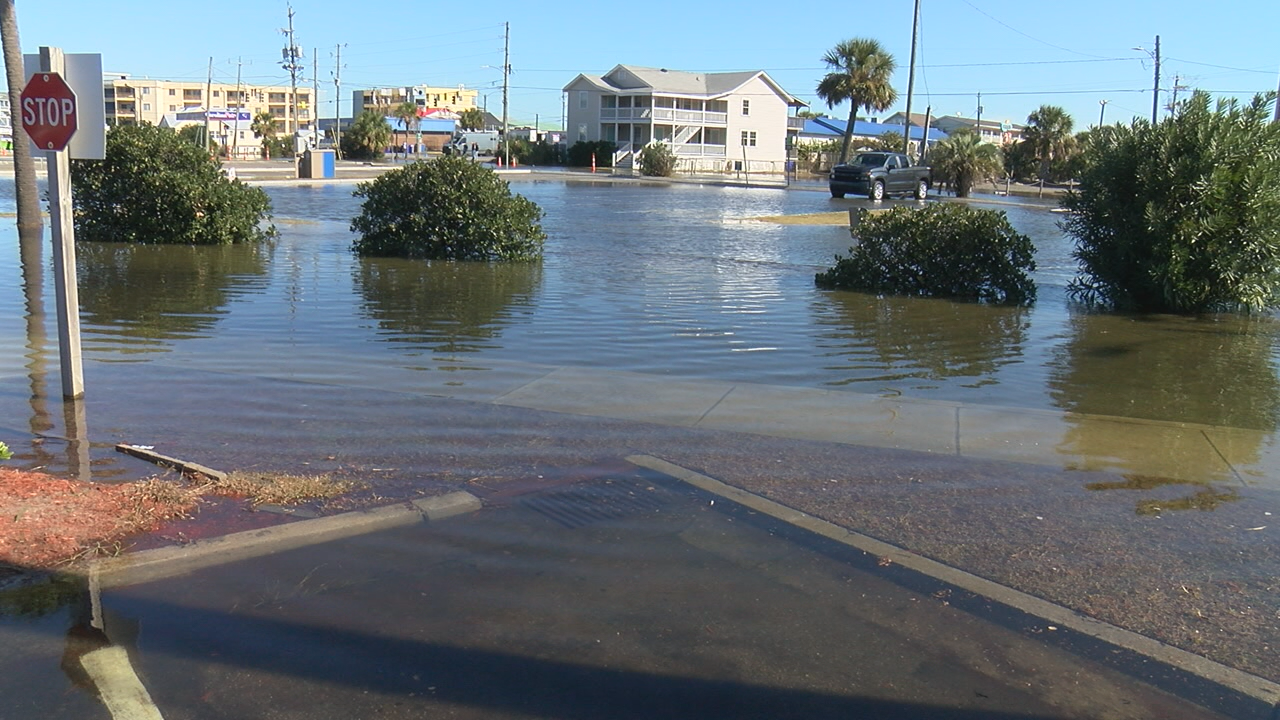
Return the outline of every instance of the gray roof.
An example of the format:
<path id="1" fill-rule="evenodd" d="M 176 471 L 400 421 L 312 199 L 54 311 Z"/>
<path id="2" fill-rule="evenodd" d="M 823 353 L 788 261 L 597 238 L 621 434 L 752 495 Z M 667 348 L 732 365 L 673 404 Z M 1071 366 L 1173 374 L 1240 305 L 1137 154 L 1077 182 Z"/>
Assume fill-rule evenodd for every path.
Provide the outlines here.
<path id="1" fill-rule="evenodd" d="M 782 96 L 790 102 L 800 102 L 762 71 L 749 71 L 714 73 L 698 73 L 675 70 L 627 65 L 618 65 L 603 76 L 579 75 L 571 85 L 582 79 L 601 88 L 617 91 L 634 90 L 672 94 L 716 97 L 729 93 L 759 75 Z"/>

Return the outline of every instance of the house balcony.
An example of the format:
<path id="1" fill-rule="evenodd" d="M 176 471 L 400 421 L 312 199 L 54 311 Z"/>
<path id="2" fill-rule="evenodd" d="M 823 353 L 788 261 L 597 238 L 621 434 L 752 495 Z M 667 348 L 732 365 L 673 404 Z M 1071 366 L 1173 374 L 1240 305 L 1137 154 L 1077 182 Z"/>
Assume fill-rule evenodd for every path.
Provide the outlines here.
<path id="1" fill-rule="evenodd" d="M 676 123 L 684 125 L 713 126 L 722 126 L 727 125 L 728 113 L 664 108 L 652 108 L 652 118 L 656 121 Z"/>
<path id="2" fill-rule="evenodd" d="M 674 153 L 679 157 L 725 157 L 727 153 L 727 145 L 703 144 L 674 144 L 673 149 Z"/>
<path id="3" fill-rule="evenodd" d="M 600 117 L 602 121 L 612 122 L 642 120 L 647 121 L 653 118 L 653 108 L 645 107 L 639 108 L 602 108 Z"/>

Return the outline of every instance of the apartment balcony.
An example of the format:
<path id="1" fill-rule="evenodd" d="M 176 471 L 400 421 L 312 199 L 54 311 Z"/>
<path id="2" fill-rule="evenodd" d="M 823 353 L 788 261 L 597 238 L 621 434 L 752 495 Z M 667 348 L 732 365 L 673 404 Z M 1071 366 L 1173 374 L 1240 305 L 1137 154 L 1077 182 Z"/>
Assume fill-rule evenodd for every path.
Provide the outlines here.
<path id="1" fill-rule="evenodd" d="M 675 123 L 685 125 L 712 126 L 726 126 L 728 114 L 724 112 L 718 112 L 687 110 L 668 108 L 652 108 L 652 117 L 654 121 Z M 647 111 L 651 108 L 643 108 Z"/>
<path id="2" fill-rule="evenodd" d="M 727 146 L 714 144 L 674 144 L 673 149 L 674 153 L 679 157 L 725 157 L 727 154 Z"/>

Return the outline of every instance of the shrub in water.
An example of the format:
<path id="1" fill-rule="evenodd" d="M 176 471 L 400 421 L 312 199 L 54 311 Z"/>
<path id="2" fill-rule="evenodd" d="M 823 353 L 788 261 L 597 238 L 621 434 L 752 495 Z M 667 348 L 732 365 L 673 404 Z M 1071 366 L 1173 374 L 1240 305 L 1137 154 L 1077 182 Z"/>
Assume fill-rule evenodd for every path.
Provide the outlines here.
<path id="1" fill-rule="evenodd" d="M 224 177 L 218 161 L 205 150 L 181 139 L 173 130 L 148 125 L 125 125 L 112 128 L 107 135 L 105 160 L 73 160 L 71 166 L 76 239 L 87 241 L 113 241 L 158 244 L 228 244 L 258 240 L 273 232 L 275 228 L 260 229 L 260 222 L 269 215 L 271 204 L 264 191 Z"/>
<path id="2" fill-rule="evenodd" d="M 849 257 L 837 257 L 835 266 L 815 278 L 818 287 L 884 294 L 937 297 L 1010 304 L 1029 304 L 1035 300 L 1035 286 L 1028 273 L 1035 269 L 1031 239 L 1013 230 L 1003 212 L 971 208 L 955 203 L 933 203 L 919 209 L 900 207 L 867 216 L 857 229 L 858 243 L 851 248 Z"/>
<path id="3" fill-rule="evenodd" d="M 664 142 L 647 144 L 640 152 L 639 163 L 642 174 L 647 176 L 668 177 L 674 173 L 677 158 L 669 146 Z"/>
<path id="4" fill-rule="evenodd" d="M 1175 115 L 1155 125 L 1139 120 L 1128 126 L 1108 126 L 1094 131 L 1086 148 L 1078 189 L 1062 203 L 1073 213 L 1064 221 L 1064 229 L 1075 237 L 1082 274 L 1068 288 L 1076 298 L 1122 310 L 1195 313 L 1216 310 L 1258 311 L 1280 306 L 1280 123 L 1271 122 L 1270 104 L 1275 94 L 1259 96 L 1243 108 L 1234 100 L 1221 100 L 1213 111 L 1208 93 L 1196 92 L 1191 99 L 1179 105 Z"/>
<path id="5" fill-rule="evenodd" d="M 511 194 L 508 184 L 495 173 L 469 160 L 456 157 L 443 157 L 427 162 L 418 162 L 386 173 L 372 181 L 359 184 L 354 196 L 364 198 L 360 215 L 352 220 L 351 229 L 360 235 L 351 248 L 360 256 L 401 257 L 421 259 L 478 260 L 531 260 L 540 258 L 545 235 L 540 226 L 541 208 L 524 197 Z"/>

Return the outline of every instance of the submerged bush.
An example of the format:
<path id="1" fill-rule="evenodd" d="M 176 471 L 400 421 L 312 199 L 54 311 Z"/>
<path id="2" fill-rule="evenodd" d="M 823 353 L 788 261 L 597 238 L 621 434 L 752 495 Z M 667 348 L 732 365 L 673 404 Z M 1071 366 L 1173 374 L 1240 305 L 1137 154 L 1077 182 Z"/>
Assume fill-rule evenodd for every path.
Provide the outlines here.
<path id="1" fill-rule="evenodd" d="M 76 239 L 87 241 L 112 241 L 155 244 L 229 244 L 259 240 L 274 230 L 259 228 L 272 206 L 263 191 L 222 175 L 220 163 L 205 150 L 182 139 L 173 130 L 147 125 L 124 125 L 111 128 L 107 135 L 105 160 L 73 160 L 71 166 Z"/>
<path id="2" fill-rule="evenodd" d="M 677 159 L 675 154 L 667 143 L 663 142 L 647 144 L 639 153 L 639 165 L 643 176 L 668 177 L 674 173 Z"/>
<path id="3" fill-rule="evenodd" d="M 1220 100 L 1213 111 L 1208 93 L 1197 92 L 1172 115 L 1155 125 L 1139 119 L 1128 126 L 1108 126 L 1094 131 L 1086 150 L 1078 190 L 1063 201 L 1071 212 L 1063 228 L 1075 238 L 1082 273 L 1068 289 L 1078 299 L 1124 310 L 1192 313 L 1215 310 L 1261 310 L 1280 306 L 1280 123 L 1271 122 L 1270 104 L 1275 94 L 1257 96 L 1244 108 L 1235 100 Z"/>
<path id="4" fill-rule="evenodd" d="M 354 196 L 364 198 L 360 214 L 351 222 L 351 229 L 360 235 L 351 247 L 358 255 L 367 256 L 462 260 L 532 260 L 540 257 L 545 234 L 540 227 L 541 209 L 527 198 L 511 194 L 508 184 L 491 170 L 461 157 L 443 157 L 427 162 L 418 162 L 386 173 L 372 181 L 358 184 Z"/>
<path id="5" fill-rule="evenodd" d="M 818 287 L 853 290 L 881 294 L 937 297 L 997 303 L 1028 304 L 1035 301 L 1036 289 L 1028 273 L 1035 270 L 1032 241 L 1012 228 L 1003 212 L 972 208 L 954 203 L 934 203 L 918 209 L 903 206 L 868 215 L 856 229 L 857 241 L 846 258 L 837 257 L 835 266 L 815 277 Z"/>

